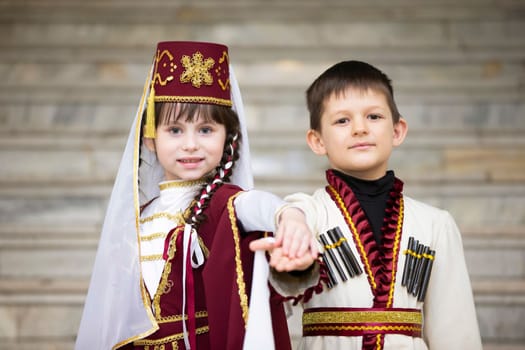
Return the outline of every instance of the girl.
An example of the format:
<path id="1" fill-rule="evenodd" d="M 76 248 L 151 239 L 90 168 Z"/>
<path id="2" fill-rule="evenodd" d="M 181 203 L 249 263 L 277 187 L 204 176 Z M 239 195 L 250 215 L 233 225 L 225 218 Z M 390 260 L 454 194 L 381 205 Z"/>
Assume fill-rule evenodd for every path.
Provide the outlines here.
<path id="1" fill-rule="evenodd" d="M 189 42 L 160 42 L 158 46 L 153 65 L 117 177 L 105 221 L 75 349 L 242 349 L 270 348 L 291 349 L 282 304 L 275 302 L 270 305 L 266 281 L 263 276 L 263 287 L 251 289 L 253 271 L 254 283 L 258 280 L 258 270 L 254 270 L 254 254 L 247 248 L 250 242 L 263 236 L 262 232 L 245 233 L 249 231 L 274 231 L 273 218 L 281 200 L 272 195 L 258 191 L 242 192 L 241 187 L 250 188 L 253 184 L 249 166 L 249 155 L 241 101 L 235 77 L 231 72 L 227 48 L 220 44 Z M 251 330 L 255 322 L 263 337 L 254 341 Z M 145 95 L 148 95 L 146 112 L 143 114 Z M 249 309 L 251 322 L 246 333 Z"/>

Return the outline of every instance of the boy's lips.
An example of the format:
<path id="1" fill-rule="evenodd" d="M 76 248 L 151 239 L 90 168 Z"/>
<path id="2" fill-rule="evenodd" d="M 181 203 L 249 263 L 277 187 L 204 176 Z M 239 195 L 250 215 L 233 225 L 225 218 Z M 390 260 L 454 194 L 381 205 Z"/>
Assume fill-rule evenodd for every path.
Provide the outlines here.
<path id="1" fill-rule="evenodd" d="M 361 142 L 359 143 L 354 144 L 349 148 L 354 149 L 368 148 L 374 146 L 374 144 L 369 142 Z"/>

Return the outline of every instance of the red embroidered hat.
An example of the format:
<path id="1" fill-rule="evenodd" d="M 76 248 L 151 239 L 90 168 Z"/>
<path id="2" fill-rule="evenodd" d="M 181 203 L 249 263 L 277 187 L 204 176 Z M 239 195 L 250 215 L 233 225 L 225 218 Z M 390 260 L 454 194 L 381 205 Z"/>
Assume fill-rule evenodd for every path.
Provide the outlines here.
<path id="1" fill-rule="evenodd" d="M 153 71 L 149 96 L 145 137 L 155 138 L 154 123 L 154 102 L 172 102 L 195 103 L 213 104 L 225 106 L 232 106 L 230 91 L 228 48 L 224 45 L 214 43 L 182 41 L 158 42 L 153 64 Z"/>

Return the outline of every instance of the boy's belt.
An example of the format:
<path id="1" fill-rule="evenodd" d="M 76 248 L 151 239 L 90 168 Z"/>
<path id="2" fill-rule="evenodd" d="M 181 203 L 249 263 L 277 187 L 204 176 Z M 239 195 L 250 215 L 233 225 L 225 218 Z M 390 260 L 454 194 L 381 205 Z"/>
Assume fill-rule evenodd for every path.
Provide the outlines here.
<path id="1" fill-rule="evenodd" d="M 362 336 L 368 334 L 400 334 L 415 337 L 421 337 L 422 314 L 419 309 L 399 308 L 330 308 L 313 308 L 305 309 L 303 315 L 303 336 Z"/>

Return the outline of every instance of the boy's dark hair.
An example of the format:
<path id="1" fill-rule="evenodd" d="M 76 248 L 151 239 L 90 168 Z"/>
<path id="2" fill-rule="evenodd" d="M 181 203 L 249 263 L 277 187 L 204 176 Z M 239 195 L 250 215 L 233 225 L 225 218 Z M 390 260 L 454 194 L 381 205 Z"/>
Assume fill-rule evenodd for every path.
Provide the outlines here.
<path id="1" fill-rule="evenodd" d="M 314 130 L 320 131 L 321 121 L 321 117 L 324 111 L 324 104 L 328 98 L 335 94 L 337 95 L 344 94 L 348 88 L 353 88 L 361 90 L 373 89 L 382 92 L 386 98 L 392 114 L 394 123 L 399 122 L 400 114 L 395 103 L 391 79 L 384 73 L 370 64 L 364 62 L 351 60 L 337 63 L 321 74 L 310 86 L 306 92 L 307 105 L 310 115 L 310 128 Z"/>

